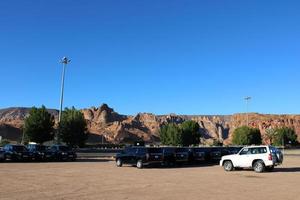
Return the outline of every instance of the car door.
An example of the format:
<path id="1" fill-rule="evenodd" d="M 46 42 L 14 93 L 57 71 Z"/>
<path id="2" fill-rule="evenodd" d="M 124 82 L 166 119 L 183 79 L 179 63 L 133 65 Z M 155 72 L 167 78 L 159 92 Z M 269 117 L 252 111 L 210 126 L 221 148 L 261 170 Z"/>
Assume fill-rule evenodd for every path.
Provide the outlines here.
<path id="1" fill-rule="evenodd" d="M 239 153 L 239 155 L 235 161 L 235 166 L 238 167 L 247 168 L 245 167 L 251 167 L 251 163 L 250 166 L 249 165 L 249 160 L 251 159 L 250 155 L 251 157 L 251 148 L 243 148 Z"/>
<path id="2" fill-rule="evenodd" d="M 127 150 L 125 161 L 130 164 L 132 164 L 136 162 L 136 154 L 137 148 L 128 148 Z"/>

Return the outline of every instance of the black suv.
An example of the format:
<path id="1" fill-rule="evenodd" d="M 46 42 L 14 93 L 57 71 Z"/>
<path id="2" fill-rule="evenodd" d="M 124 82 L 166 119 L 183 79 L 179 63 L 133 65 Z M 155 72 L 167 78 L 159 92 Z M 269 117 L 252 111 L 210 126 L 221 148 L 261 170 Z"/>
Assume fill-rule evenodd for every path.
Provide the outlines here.
<path id="1" fill-rule="evenodd" d="M 0 148 L 0 162 L 5 160 L 5 158 L 3 149 Z"/>
<path id="2" fill-rule="evenodd" d="M 139 169 L 144 167 L 145 165 L 158 164 L 162 164 L 163 162 L 163 155 L 162 148 L 149 147 L 127 147 L 120 153 L 116 154 L 116 164 L 119 168 L 120 167 L 124 164 L 129 164 L 136 165 Z"/>
<path id="3" fill-rule="evenodd" d="M 48 150 L 47 148 L 48 148 L 47 146 L 43 145 L 33 144 L 29 144 L 28 146 L 27 144 L 28 151 L 31 153 L 32 157 L 33 160 L 38 161 L 51 160 L 52 155 L 51 154 Z"/>
<path id="4" fill-rule="evenodd" d="M 63 145 L 54 145 L 50 147 L 49 147 L 48 151 L 48 155 L 50 155 L 51 159 L 57 161 L 75 161 L 77 157 L 77 155 L 70 147 Z"/>
<path id="5" fill-rule="evenodd" d="M 177 164 L 181 164 L 190 162 L 191 160 L 192 162 L 192 157 L 193 155 L 192 148 L 182 147 L 177 147 L 179 148 L 175 148 L 175 160 Z"/>
<path id="6" fill-rule="evenodd" d="M 7 159 L 14 161 L 30 161 L 32 159 L 32 155 L 31 154 L 26 147 L 27 146 L 22 145 L 17 145 L 8 144 L 3 147 L 4 152 L 4 157 L 5 161 Z"/>
<path id="7" fill-rule="evenodd" d="M 194 147 L 196 148 L 192 148 L 193 158 L 192 156 L 192 161 L 196 162 L 200 162 L 207 161 L 209 156 L 210 152 L 209 148 L 203 147 Z"/>

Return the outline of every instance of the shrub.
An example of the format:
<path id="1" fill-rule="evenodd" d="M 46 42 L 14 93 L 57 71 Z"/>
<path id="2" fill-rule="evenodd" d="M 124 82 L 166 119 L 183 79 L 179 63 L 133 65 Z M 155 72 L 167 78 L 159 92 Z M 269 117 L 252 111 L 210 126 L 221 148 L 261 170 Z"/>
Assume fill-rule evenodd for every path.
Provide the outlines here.
<path id="1" fill-rule="evenodd" d="M 247 126 L 243 126 L 234 130 L 233 136 L 232 143 L 236 145 L 246 145 L 257 144 L 261 144 L 262 142 L 261 134 L 259 129 L 253 128 L 251 128 Z"/>
<path id="2" fill-rule="evenodd" d="M 54 122 L 54 118 L 47 110 L 45 106 L 40 107 L 42 108 L 38 108 L 34 107 L 30 110 L 29 115 L 25 120 L 24 125 L 24 129 L 23 129 L 25 137 L 30 141 L 38 143 L 43 143 L 47 141 L 52 140 L 54 136 L 53 130 Z"/>

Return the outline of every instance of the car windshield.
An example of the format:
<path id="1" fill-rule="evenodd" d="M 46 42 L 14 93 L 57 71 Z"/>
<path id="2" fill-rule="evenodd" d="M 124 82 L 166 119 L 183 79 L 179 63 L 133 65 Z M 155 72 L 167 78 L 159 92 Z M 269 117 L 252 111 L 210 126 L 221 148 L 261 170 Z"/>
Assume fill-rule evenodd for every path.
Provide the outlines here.
<path id="1" fill-rule="evenodd" d="M 22 152 L 27 150 L 25 146 L 13 146 L 13 150 L 15 151 Z"/>
<path id="2" fill-rule="evenodd" d="M 188 149 L 186 148 L 178 148 L 177 147 L 176 152 L 188 152 Z"/>
<path id="3" fill-rule="evenodd" d="M 149 148 L 148 151 L 150 153 L 162 153 L 162 149 L 160 148 Z"/>
<path id="4" fill-rule="evenodd" d="M 40 151 L 44 151 L 48 148 L 46 146 L 42 145 L 37 145 L 36 148 L 36 150 Z"/>
<path id="5" fill-rule="evenodd" d="M 69 151 L 71 149 L 69 147 L 65 146 L 59 146 L 59 150 L 64 151 Z"/>

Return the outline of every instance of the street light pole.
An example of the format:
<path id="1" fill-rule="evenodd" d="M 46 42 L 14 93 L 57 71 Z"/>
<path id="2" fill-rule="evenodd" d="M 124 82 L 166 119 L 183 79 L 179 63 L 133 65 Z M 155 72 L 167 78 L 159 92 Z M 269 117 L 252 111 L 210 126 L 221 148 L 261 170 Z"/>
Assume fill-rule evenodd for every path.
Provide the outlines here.
<path id="1" fill-rule="evenodd" d="M 246 113 L 247 123 L 247 127 L 249 125 L 249 121 L 248 110 L 248 104 L 250 99 L 251 101 L 251 97 L 249 96 L 245 97 L 244 99 L 246 102 Z"/>
<path id="2" fill-rule="evenodd" d="M 61 61 L 61 62 L 63 65 L 62 80 L 61 85 L 61 89 L 60 104 L 59 116 L 58 121 L 59 123 L 61 120 L 62 110 L 63 102 L 64 88 L 64 84 L 65 74 L 66 66 L 71 60 L 70 61 L 67 57 L 63 57 Z"/>

